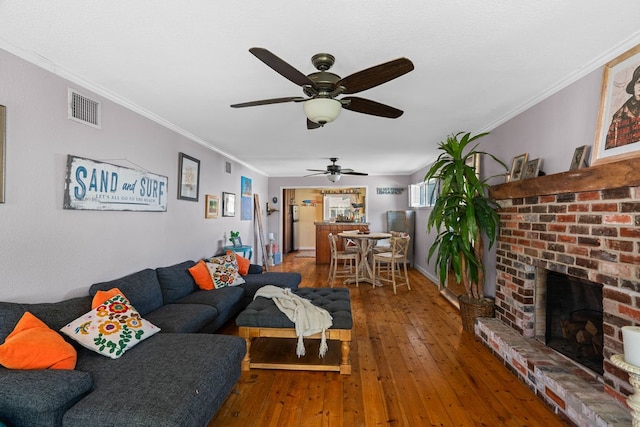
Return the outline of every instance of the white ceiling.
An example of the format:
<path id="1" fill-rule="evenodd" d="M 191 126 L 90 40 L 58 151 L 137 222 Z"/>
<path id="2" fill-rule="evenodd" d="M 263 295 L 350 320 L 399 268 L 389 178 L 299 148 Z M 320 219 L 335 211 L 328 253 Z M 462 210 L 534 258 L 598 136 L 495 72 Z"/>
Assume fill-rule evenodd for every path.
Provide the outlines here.
<path id="1" fill-rule="evenodd" d="M 165 124 L 269 176 L 305 176 L 307 168 L 324 169 L 330 157 L 339 157 L 341 166 L 372 174 L 411 174 L 434 160 L 437 143 L 453 132 L 489 130 L 595 69 L 640 42 L 640 0 L 564 0 L 441 0 L 437 1 L 327 0 L 323 1 L 299 0 L 135 0 L 88 1 L 84 0 L 0 0 L 0 48 L 6 49 Z M 301 103 L 290 103 L 235 109 L 230 104 L 268 98 L 303 96 L 302 90 L 251 55 L 247 49 L 257 46 L 266 48 L 307 75 L 315 70 L 309 60 L 314 53 L 329 52 L 337 59 L 331 71 L 342 76 L 400 57 L 412 59 L 415 71 L 357 95 L 405 110 L 403 117 L 393 120 L 343 110 L 339 118 L 321 129 L 307 130 Z"/>

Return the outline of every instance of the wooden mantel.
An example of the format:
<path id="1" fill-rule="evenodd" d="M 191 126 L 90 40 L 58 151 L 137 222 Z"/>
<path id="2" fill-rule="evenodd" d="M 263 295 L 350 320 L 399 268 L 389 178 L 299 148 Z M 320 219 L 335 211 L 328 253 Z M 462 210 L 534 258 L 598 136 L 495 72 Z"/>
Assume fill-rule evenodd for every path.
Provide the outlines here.
<path id="1" fill-rule="evenodd" d="M 640 186 L 640 156 L 615 162 L 606 163 L 575 170 L 492 186 L 490 190 L 490 197 L 496 200 L 501 200 L 534 196 L 579 192 L 594 191 L 633 186 Z"/>

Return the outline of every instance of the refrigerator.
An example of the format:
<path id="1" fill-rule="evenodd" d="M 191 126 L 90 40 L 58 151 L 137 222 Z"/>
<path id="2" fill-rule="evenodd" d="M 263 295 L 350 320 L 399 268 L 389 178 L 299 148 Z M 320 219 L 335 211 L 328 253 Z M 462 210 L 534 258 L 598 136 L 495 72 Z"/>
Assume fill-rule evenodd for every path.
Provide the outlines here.
<path id="1" fill-rule="evenodd" d="M 415 211 L 409 210 L 403 211 L 387 211 L 386 215 L 387 219 L 387 232 L 394 231 L 401 232 L 405 232 L 410 235 L 411 239 L 408 251 L 408 259 L 410 263 L 410 266 L 413 266 L 413 259 L 415 232 Z"/>
<path id="2" fill-rule="evenodd" d="M 299 250 L 300 244 L 299 213 L 299 205 L 290 205 L 291 231 L 292 229 L 291 236 L 291 247 L 293 251 Z"/>

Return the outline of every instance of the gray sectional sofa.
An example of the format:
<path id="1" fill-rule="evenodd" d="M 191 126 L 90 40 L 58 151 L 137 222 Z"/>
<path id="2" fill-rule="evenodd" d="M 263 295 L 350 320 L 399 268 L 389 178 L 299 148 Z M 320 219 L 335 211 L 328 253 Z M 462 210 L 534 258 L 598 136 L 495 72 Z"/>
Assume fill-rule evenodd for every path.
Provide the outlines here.
<path id="1" fill-rule="evenodd" d="M 268 284 L 296 289 L 302 278 L 298 273 L 262 272 L 261 266 L 251 265 L 243 285 L 206 291 L 199 290 L 187 269 L 194 265 L 195 261 L 186 261 L 172 266 L 143 270 L 116 280 L 91 285 L 88 296 L 51 303 L 27 304 L 0 302 L 0 344 L 5 340 L 25 311 L 29 311 L 56 331 L 91 310 L 92 297 L 100 290 L 118 287 L 143 318 L 161 328 L 161 332 L 141 342 L 117 359 L 111 359 L 83 347 L 65 337 L 76 348 L 78 356 L 75 370 L 11 370 L 0 366 L 0 425 L 16 426 L 205 426 L 222 404 L 240 377 L 241 362 L 246 351 L 245 340 L 238 337 L 213 333 L 248 305 L 258 288 Z"/>

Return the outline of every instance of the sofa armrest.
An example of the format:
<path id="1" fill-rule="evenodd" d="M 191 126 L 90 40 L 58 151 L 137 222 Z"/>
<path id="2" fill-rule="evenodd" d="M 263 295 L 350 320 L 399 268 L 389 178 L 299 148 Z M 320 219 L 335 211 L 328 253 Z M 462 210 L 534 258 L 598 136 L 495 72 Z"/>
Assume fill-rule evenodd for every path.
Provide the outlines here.
<path id="1" fill-rule="evenodd" d="M 21 426 L 34 425 L 61 425 L 63 414 L 93 388 L 93 381 L 89 373 L 75 370 L 11 370 L 0 367 L 0 420 L 9 425 Z"/>
<path id="2" fill-rule="evenodd" d="M 254 264 L 250 264 L 248 271 L 248 274 L 260 274 L 263 272 L 263 268 L 259 265 Z"/>

